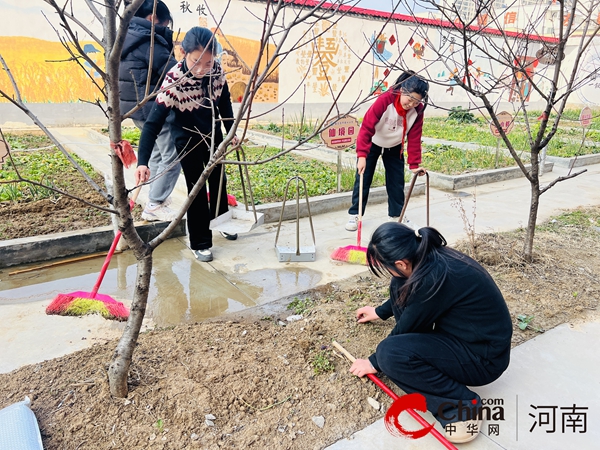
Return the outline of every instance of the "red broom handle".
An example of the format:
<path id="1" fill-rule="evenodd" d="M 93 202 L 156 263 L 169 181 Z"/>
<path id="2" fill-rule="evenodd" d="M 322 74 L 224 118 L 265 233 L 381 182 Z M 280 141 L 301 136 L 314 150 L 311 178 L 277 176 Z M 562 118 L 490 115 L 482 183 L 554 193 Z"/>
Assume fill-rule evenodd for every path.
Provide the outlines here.
<path id="1" fill-rule="evenodd" d="M 105 259 L 104 263 L 101 270 L 96 282 L 90 294 L 90 298 L 94 299 L 97 293 L 102 282 L 109 265 L 112 257 L 118 244 L 122 234 L 120 230 L 115 234 L 115 237 Z"/>
<path id="2" fill-rule="evenodd" d="M 389 396 L 395 401 L 399 398 L 394 392 L 377 377 L 373 374 L 367 374 L 367 377 L 373 382 Z M 435 428 L 431 428 L 430 433 L 443 445 L 448 449 L 457 450 L 455 446 L 451 443 Z M 430 425 L 420 414 L 410 408 L 406 410 L 409 414 L 412 417 L 421 425 L 424 427 L 429 427 Z"/>
<path id="3" fill-rule="evenodd" d="M 394 393 L 394 392 L 377 377 L 373 374 L 367 374 L 367 377 L 395 401 L 400 397 Z M 451 443 L 438 431 L 432 427 L 430 433 L 446 448 L 452 450 L 457 450 L 457 448 Z M 410 408 L 406 410 L 421 426 L 428 427 L 431 426 L 422 416 L 412 409 Z M 351 362 L 356 361 L 354 357 L 336 341 L 332 341 L 332 345 L 342 352 Z"/>
<path id="4" fill-rule="evenodd" d="M 94 299 L 97 293 L 102 282 L 116 248 L 123 233 L 119 230 L 116 234 L 111 246 L 108 252 L 101 270 L 96 282 L 90 294 L 90 298 Z M 129 205 L 131 210 L 134 208 L 136 200 L 138 196 L 141 189 L 138 189 L 136 185 L 134 194 L 130 200 Z"/>

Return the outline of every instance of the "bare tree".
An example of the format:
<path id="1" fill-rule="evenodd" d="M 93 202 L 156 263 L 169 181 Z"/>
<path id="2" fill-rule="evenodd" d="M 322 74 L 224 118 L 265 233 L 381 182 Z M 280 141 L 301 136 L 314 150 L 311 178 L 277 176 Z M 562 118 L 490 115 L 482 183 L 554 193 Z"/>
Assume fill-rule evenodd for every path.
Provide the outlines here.
<path id="1" fill-rule="evenodd" d="M 474 2 L 443 2 L 419 0 L 418 4 L 427 8 L 437 20 L 438 27 L 431 27 L 432 21 L 427 19 L 415 19 L 414 34 L 427 43 L 427 55 L 422 57 L 419 73 L 434 85 L 434 90 L 452 93 L 457 89 L 466 94 L 470 109 L 479 111 L 499 130 L 501 139 L 530 184 L 531 192 L 527 230 L 523 248 L 524 259 L 531 261 L 533 257 L 533 246 L 540 196 L 559 182 L 578 176 L 585 170 L 558 177 L 546 185 L 540 183 L 541 170 L 540 164 L 543 151 L 556 136 L 560 121 L 572 94 L 597 76 L 596 70 L 582 72 L 581 67 L 586 51 L 593 46 L 593 41 L 599 30 L 597 18 L 598 1 L 558 0 L 554 2 L 538 2 L 526 7 L 516 0 L 500 8 L 494 0 L 485 0 Z M 506 133 L 506 123 L 501 124 L 498 115 L 505 108 L 513 108 L 514 121 L 525 128 L 530 165 L 521 157 L 521 149 L 511 135 Z M 458 7 L 468 3 L 474 8 L 470 13 Z M 432 94 L 434 100 L 442 97 Z"/>
<path id="2" fill-rule="evenodd" d="M 204 137 L 210 140 L 211 157 L 200 178 L 191 191 L 178 215 L 163 232 L 149 242 L 144 242 L 135 229 L 128 201 L 128 195 L 133 189 L 126 188 L 123 163 L 111 144 L 110 155 L 112 163 L 112 193 L 106 192 L 94 183 L 93 188 L 102 193 L 110 205 L 94 205 L 118 216 L 118 226 L 138 262 L 136 280 L 130 315 L 123 334 L 114 352 L 108 373 L 111 394 L 118 397 L 128 396 L 127 377 L 146 308 L 152 270 L 152 252 L 165 240 L 178 224 L 214 169 L 223 163 L 242 164 L 263 164 L 304 144 L 328 124 L 331 114 L 351 113 L 369 97 L 368 93 L 358 92 L 347 111 L 340 111 L 339 99 L 370 50 L 370 44 L 363 54 L 357 56 L 357 61 L 341 87 L 334 88 L 328 84 L 331 107 L 310 134 L 302 137 L 294 147 L 283 149 L 274 156 L 247 161 L 227 160 L 227 156 L 240 147 L 230 146 L 237 132 L 243 140 L 251 113 L 251 107 L 260 88 L 273 74 L 285 59 L 304 46 L 310 47 L 313 57 L 307 71 L 315 67 L 327 73 L 316 40 L 353 10 L 341 0 L 330 2 L 324 7 L 325 0 L 313 2 L 308 7 L 302 2 L 296 5 L 284 0 L 264 2 L 264 11 L 261 17 L 249 11 L 249 15 L 254 17 L 262 30 L 256 57 L 253 62 L 243 62 L 244 68 L 249 74 L 249 81 L 239 103 L 233 126 L 217 147 L 211 135 Z M 98 37 L 76 17 L 71 0 L 59 5 L 55 0 L 44 0 L 57 14 L 59 25 L 56 29 L 60 39 L 71 55 L 72 60 L 89 62 L 102 77 L 103 84 L 96 83 L 106 103 L 97 102 L 107 116 L 110 142 L 118 145 L 122 140 L 121 122 L 132 112 L 120 111 L 118 77 L 121 52 L 130 21 L 143 0 L 84 0 L 87 6 L 101 25 L 104 36 Z M 22 100 L 17 84 L 5 62 L 0 60 L 13 85 L 13 94 L 1 90 L 0 94 L 24 112 L 48 135 L 75 167 L 79 166 Z M 82 30 L 104 48 L 105 68 L 100 67 L 83 51 L 77 30 Z M 149 92 L 147 98 L 139 99 L 138 108 L 156 94 Z M 215 23 L 220 24 L 228 9 L 228 3 L 222 17 L 214 17 Z M 221 126 L 221 122 L 213 121 L 213 130 Z M 79 168 L 92 185 L 92 180 Z M 293 92 L 303 87 L 301 82 Z M 16 181 L 32 181 L 20 178 Z M 320 24 L 318 32 L 314 26 Z"/>

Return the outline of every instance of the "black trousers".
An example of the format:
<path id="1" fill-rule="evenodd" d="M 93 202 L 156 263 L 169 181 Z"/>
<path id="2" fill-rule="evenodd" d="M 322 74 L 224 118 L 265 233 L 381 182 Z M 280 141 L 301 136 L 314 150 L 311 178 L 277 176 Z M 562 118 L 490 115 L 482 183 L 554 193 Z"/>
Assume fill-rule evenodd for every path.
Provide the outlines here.
<path id="1" fill-rule="evenodd" d="M 392 217 L 399 217 L 405 201 L 404 187 L 405 185 L 404 176 L 404 163 L 402 147 L 401 145 L 387 149 L 383 149 L 375 144 L 372 144 L 369 153 L 366 158 L 366 165 L 363 177 L 363 199 L 362 212 L 365 213 L 370 188 L 375 172 L 378 159 L 381 155 L 385 170 L 385 175 L 386 189 L 388 196 L 388 214 Z M 352 215 L 358 215 L 360 177 L 357 171 L 353 188 L 352 205 L 347 213 Z"/>
<path id="2" fill-rule="evenodd" d="M 466 386 L 482 386 L 496 380 L 508 366 L 510 350 L 492 362 L 483 359 L 469 350 L 467 346 L 454 337 L 440 333 L 408 333 L 388 337 L 379 344 L 376 351 L 377 368 L 407 393 L 420 393 L 425 397 L 428 409 L 443 426 L 449 423 L 472 419 L 473 408 L 480 408 L 480 397 Z"/>
<path id="3" fill-rule="evenodd" d="M 207 179 L 210 196 L 210 205 L 207 196 L 206 183 L 201 189 L 187 211 L 187 224 L 191 250 L 204 250 L 212 247 L 212 232 L 209 227 L 211 219 L 215 219 L 222 165 L 217 165 Z M 201 144 L 192 150 L 180 161 L 185 177 L 188 193 L 192 190 L 209 161 L 210 153 L 207 147 Z M 228 209 L 226 182 L 226 177 L 223 173 L 224 179 L 218 211 L 219 215 L 226 213 Z"/>

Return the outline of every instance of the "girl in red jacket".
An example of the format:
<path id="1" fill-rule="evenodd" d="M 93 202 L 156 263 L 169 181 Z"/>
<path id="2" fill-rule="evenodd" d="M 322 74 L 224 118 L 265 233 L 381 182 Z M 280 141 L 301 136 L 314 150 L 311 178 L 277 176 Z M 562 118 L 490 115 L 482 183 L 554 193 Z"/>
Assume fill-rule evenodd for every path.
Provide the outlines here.
<path id="1" fill-rule="evenodd" d="M 345 228 L 349 231 L 357 231 L 357 220 L 359 196 L 359 175 L 363 174 L 362 210 L 364 214 L 378 158 L 381 154 L 386 173 L 386 189 L 388 196 L 388 213 L 391 219 L 398 220 L 404 204 L 404 149 L 407 150 L 409 167 L 414 173 L 418 172 L 421 161 L 421 140 L 425 103 L 429 88 L 428 83 L 412 71 L 408 71 L 399 76 L 391 89 L 380 95 L 364 116 L 357 140 L 357 169 L 352 198 L 352 205 L 349 210 L 350 218 Z"/>

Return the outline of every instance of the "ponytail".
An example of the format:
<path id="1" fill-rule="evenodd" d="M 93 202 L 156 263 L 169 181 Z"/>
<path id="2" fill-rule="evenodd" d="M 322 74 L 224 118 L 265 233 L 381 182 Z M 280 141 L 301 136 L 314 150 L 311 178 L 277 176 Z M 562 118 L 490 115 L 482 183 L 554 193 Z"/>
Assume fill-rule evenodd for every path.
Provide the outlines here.
<path id="1" fill-rule="evenodd" d="M 439 289 L 445 280 L 448 272 L 448 265 L 446 255 L 456 252 L 447 248 L 447 241 L 435 228 L 425 227 L 415 231 L 404 225 L 396 222 L 389 222 L 378 227 L 374 233 L 367 249 L 367 260 L 369 268 L 374 275 L 380 276 L 390 273 L 397 273 L 396 261 L 407 260 L 412 264 L 412 272 L 398 293 L 398 301 L 402 306 L 411 294 L 428 280 L 430 285 L 425 294 L 428 301 Z"/>

